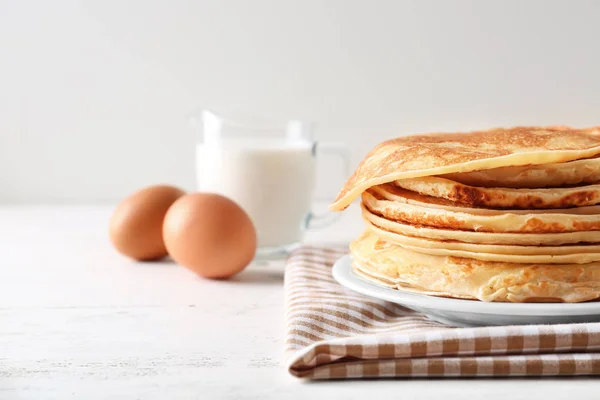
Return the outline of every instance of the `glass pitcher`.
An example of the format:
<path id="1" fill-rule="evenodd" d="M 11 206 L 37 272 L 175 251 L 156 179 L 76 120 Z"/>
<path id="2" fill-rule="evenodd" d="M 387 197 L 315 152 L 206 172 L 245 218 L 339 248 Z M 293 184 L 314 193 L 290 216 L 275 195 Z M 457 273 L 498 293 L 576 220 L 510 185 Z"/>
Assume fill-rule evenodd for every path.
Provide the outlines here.
<path id="1" fill-rule="evenodd" d="M 248 213 L 256 228 L 258 241 L 257 259 L 266 259 L 283 256 L 300 244 L 306 229 L 317 229 L 330 225 L 337 218 L 331 213 L 318 216 L 311 211 L 317 174 L 316 167 L 316 158 L 324 154 L 330 154 L 341 158 L 345 174 L 349 174 L 349 155 L 347 147 L 341 144 L 319 143 L 314 140 L 312 124 L 296 120 L 292 120 L 280 126 L 264 126 L 227 120 L 209 110 L 203 110 L 192 115 L 191 120 L 198 132 L 196 147 L 196 167 L 197 187 L 199 191 L 219 193 L 235 201 Z"/>

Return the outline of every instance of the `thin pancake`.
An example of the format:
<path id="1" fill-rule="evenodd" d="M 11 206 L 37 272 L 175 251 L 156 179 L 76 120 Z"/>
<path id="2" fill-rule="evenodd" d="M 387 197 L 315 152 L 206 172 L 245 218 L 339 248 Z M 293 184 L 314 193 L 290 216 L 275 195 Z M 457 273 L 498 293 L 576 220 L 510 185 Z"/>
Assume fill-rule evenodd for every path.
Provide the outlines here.
<path id="1" fill-rule="evenodd" d="M 498 233 L 466 231 L 462 230 L 440 229 L 422 226 L 413 225 L 396 221 L 388 220 L 377 215 L 368 210 L 363 204 L 361 204 L 363 217 L 368 221 L 388 231 L 408 236 L 439 240 L 449 240 L 469 243 L 534 246 L 542 245 L 547 246 L 553 246 L 566 244 L 587 243 L 596 243 L 600 242 L 600 232 L 596 231 L 586 231 L 555 233 Z"/>
<path id="2" fill-rule="evenodd" d="M 592 158 L 568 162 L 538 165 L 532 165 L 513 167 L 504 167 L 480 171 L 461 173 L 454 173 L 443 175 L 441 177 L 462 183 L 467 185 L 485 187 L 528 188 L 559 187 L 573 185 L 594 184 L 600 182 L 600 158 Z"/>
<path id="3" fill-rule="evenodd" d="M 433 255 L 469 258 L 483 261 L 538 264 L 585 264 L 600 261 L 600 252 L 597 245 L 579 246 L 495 246 L 498 247 L 517 247 L 519 252 L 526 252 L 530 254 L 520 254 L 503 251 L 496 253 L 493 245 L 482 245 L 466 243 L 456 243 L 409 237 L 388 232 L 374 225 L 369 225 L 368 229 L 379 238 L 407 249 L 416 252 Z M 576 251 L 566 252 L 564 247 L 575 248 L 583 248 L 581 253 Z M 480 251 L 483 247 L 486 251 Z"/>
<path id="4" fill-rule="evenodd" d="M 442 296 L 460 298 L 472 298 L 484 301 L 516 302 L 547 301 L 579 302 L 592 300 L 600 297 L 600 262 L 582 265 L 564 264 L 522 264 L 480 261 L 467 258 L 428 255 L 411 251 L 394 244 L 382 240 L 370 233 L 366 233 L 351 244 L 350 249 L 355 263 L 368 275 L 374 275 L 389 282 L 394 282 L 400 287 L 408 287 L 414 290 Z"/>
<path id="5" fill-rule="evenodd" d="M 600 230 L 600 214 L 584 215 L 578 214 L 556 213 L 515 214 L 508 211 L 497 215 L 483 215 L 475 213 L 450 211 L 390 200 L 388 194 L 385 189 L 375 190 L 371 188 L 362 194 L 362 201 L 369 210 L 390 220 L 394 220 L 412 224 L 443 228 L 467 230 L 482 232 L 504 232 L 523 233 L 527 232 L 544 233 L 572 232 L 583 230 Z"/>
<path id="6" fill-rule="evenodd" d="M 590 206 L 600 203 L 600 185 L 590 185 L 577 187 L 557 188 L 524 189 L 502 188 L 487 188 L 470 186 L 439 177 L 422 177 L 394 181 L 394 184 L 405 189 L 429 196 L 438 197 L 470 206 L 481 207 L 519 209 L 542 209 Z"/>
<path id="7" fill-rule="evenodd" d="M 450 212 L 456 212 L 490 216 L 502 215 L 508 212 L 521 215 L 528 214 L 557 214 L 580 215 L 591 215 L 600 214 L 600 205 L 593 206 L 579 207 L 564 209 L 512 209 L 508 210 L 504 209 L 476 208 L 463 204 L 458 203 L 442 198 L 427 196 L 398 187 L 391 183 L 370 187 L 368 191 L 388 200 L 401 203 L 414 205 L 431 209 L 442 210 Z"/>
<path id="8" fill-rule="evenodd" d="M 470 243 L 448 240 L 438 240 L 404 235 L 389 231 L 365 219 L 364 220 L 368 229 L 384 240 L 393 243 L 406 247 L 408 246 L 423 249 L 418 251 L 427 253 L 432 249 L 442 249 L 500 255 L 534 255 L 532 256 L 545 255 L 551 256 L 589 253 L 600 254 L 600 244 L 588 244 L 544 246 L 511 245 L 489 244 Z"/>
<path id="9" fill-rule="evenodd" d="M 597 128 L 575 129 L 560 127 L 545 128 L 541 127 L 517 127 L 510 129 L 498 129 L 474 132 L 467 134 L 455 133 L 420 135 L 409 136 L 387 141 L 375 147 L 361 163 L 347 182 L 330 208 L 333 212 L 343 210 L 366 189 L 373 186 L 402 179 L 489 169 L 511 166 L 533 165 L 564 162 L 593 157 L 600 153 L 600 136 Z"/>

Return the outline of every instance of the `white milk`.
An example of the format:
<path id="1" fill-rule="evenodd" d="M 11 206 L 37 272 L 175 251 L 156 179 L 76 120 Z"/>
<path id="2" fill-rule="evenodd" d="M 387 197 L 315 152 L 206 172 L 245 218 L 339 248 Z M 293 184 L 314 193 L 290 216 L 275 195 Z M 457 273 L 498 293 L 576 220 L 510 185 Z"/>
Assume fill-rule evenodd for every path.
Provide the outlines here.
<path id="1" fill-rule="evenodd" d="M 299 242 L 302 238 L 306 218 L 311 206 L 315 176 L 315 158 L 312 154 L 312 142 L 287 143 L 275 139 L 266 141 L 262 140 L 224 139 L 218 145 L 208 146 L 201 143 L 196 146 L 196 163 L 198 187 L 200 191 L 215 192 L 231 198 L 244 208 L 254 223 L 258 236 L 258 244 L 260 248 L 285 246 Z"/>

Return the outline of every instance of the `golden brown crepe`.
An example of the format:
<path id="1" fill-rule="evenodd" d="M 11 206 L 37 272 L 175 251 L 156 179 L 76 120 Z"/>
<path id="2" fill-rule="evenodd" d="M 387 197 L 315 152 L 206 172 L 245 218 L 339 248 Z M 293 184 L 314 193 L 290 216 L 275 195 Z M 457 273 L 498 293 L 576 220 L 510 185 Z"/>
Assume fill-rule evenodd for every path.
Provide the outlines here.
<path id="1" fill-rule="evenodd" d="M 355 267 L 369 279 L 402 289 L 439 296 L 488 301 L 515 302 L 577 302 L 593 300 L 600 297 L 600 262 L 584 264 L 536 264 L 480 261 L 468 258 L 432 255 L 414 252 L 383 240 L 371 233 L 367 232 L 351 244 L 350 248 Z"/>
<path id="2" fill-rule="evenodd" d="M 438 240 L 482 244 L 514 245 L 531 246 L 555 246 L 568 244 L 587 243 L 600 243 L 600 231 L 583 231 L 552 233 L 511 233 L 479 232 L 468 230 L 447 229 L 411 224 L 393 220 L 389 220 L 373 213 L 363 204 L 361 204 L 363 218 L 370 223 L 380 227 L 387 231 L 409 236 Z"/>
<path id="3" fill-rule="evenodd" d="M 591 206 L 600 203 L 600 185 L 591 185 L 571 187 L 527 189 L 503 188 L 489 188 L 468 186 L 461 183 L 438 177 L 423 177 L 398 180 L 394 182 L 399 187 L 425 195 L 442 198 L 462 204 L 470 206 L 513 209 L 541 209 Z"/>
<path id="4" fill-rule="evenodd" d="M 583 230 L 593 231 L 600 230 L 600 213 L 589 214 L 569 213 L 569 210 L 562 210 L 562 213 L 513 213 L 509 211 L 499 212 L 494 215 L 486 215 L 468 212 L 476 209 L 463 208 L 464 211 L 451 211 L 406 203 L 398 201 L 388 194 L 385 190 L 375 191 L 371 188 L 362 193 L 362 202 L 371 212 L 390 220 L 416 225 L 463 230 L 471 230 L 476 232 L 545 233 L 573 232 Z"/>
<path id="5" fill-rule="evenodd" d="M 502 215 L 508 212 L 515 214 L 558 214 L 581 215 L 594 215 L 600 213 L 600 205 L 591 206 L 577 207 L 562 209 L 504 209 L 476 208 L 463 204 L 450 201 L 446 199 L 423 195 L 418 193 L 403 189 L 392 184 L 388 183 L 371 187 L 366 191 L 379 198 L 384 198 L 391 201 L 434 209 L 445 210 L 451 212 L 464 212 L 472 214 L 493 216 L 498 215 Z"/>
<path id="6" fill-rule="evenodd" d="M 404 247 L 420 248 L 420 252 L 430 253 L 430 249 L 443 249 L 469 252 L 478 254 L 482 256 L 486 254 L 492 254 L 507 257 L 519 255 L 547 255 L 551 256 L 564 255 L 579 255 L 583 253 L 593 253 L 600 254 L 600 243 L 585 243 L 554 245 L 539 245 L 535 246 L 518 244 L 504 244 L 472 243 L 453 240 L 439 240 L 421 237 L 405 235 L 385 230 L 377 225 L 365 219 L 364 221 L 367 228 L 379 237 L 389 242 L 398 244 Z M 529 260 L 526 262 L 535 262 Z"/>
<path id="7" fill-rule="evenodd" d="M 402 179 L 445 174 L 467 172 L 512 166 L 534 165 L 565 162 L 592 157 L 600 154 L 600 128 L 575 129 L 562 127 L 516 127 L 508 129 L 496 129 L 485 131 L 477 131 L 466 134 L 462 133 L 445 133 L 408 136 L 386 141 L 377 146 L 368 154 L 345 184 L 330 209 L 334 211 L 342 211 L 365 190 L 373 186 Z"/>
<path id="8" fill-rule="evenodd" d="M 444 241 L 414 237 L 389 232 L 373 224 L 367 224 L 369 231 L 384 241 L 398 245 L 407 250 L 432 255 L 452 256 L 466 258 L 470 258 L 482 261 L 489 261 L 532 264 L 536 263 L 545 264 L 586 264 L 592 262 L 600 261 L 600 245 L 596 244 L 582 245 L 542 246 L 498 245 L 466 243 L 460 242 Z"/>

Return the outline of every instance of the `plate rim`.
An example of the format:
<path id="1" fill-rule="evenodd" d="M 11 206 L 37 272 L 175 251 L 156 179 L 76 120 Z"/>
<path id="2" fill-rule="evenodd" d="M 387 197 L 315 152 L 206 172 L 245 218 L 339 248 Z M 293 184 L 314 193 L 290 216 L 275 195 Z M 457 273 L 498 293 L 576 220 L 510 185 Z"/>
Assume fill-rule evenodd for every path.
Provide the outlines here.
<path id="1" fill-rule="evenodd" d="M 367 280 L 356 274 L 352 268 L 351 255 L 347 254 L 337 260 L 332 267 L 332 275 L 339 284 L 363 295 L 400 304 L 409 307 L 434 309 L 444 311 L 500 315 L 538 316 L 543 314 L 550 315 L 587 315 L 600 314 L 600 302 L 572 303 L 513 303 L 489 302 L 439 297 L 409 292 L 390 288 Z"/>

